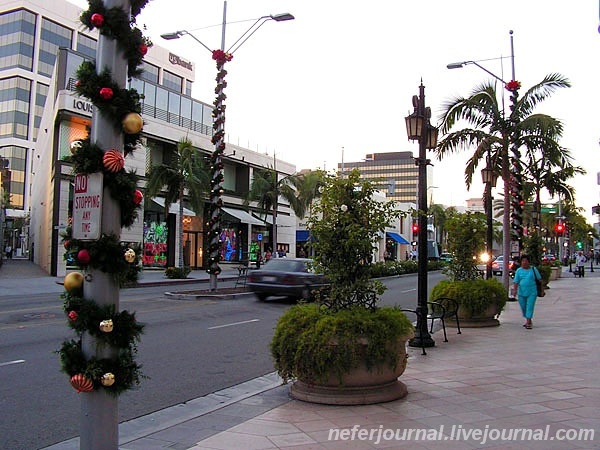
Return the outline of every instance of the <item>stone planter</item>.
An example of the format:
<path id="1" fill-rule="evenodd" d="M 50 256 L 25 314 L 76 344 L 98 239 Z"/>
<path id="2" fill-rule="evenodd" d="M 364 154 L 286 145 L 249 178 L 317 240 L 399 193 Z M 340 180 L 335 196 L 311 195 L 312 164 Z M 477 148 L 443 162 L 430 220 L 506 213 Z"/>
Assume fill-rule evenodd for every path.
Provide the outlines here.
<path id="1" fill-rule="evenodd" d="M 290 392 L 294 398 L 308 402 L 333 405 L 362 405 L 392 401 L 406 396 L 408 392 L 405 384 L 397 380 L 405 371 L 407 361 L 406 342 L 414 336 L 410 334 L 401 338 L 390 350 L 398 350 L 399 359 L 395 369 L 387 366 L 373 368 L 369 370 L 364 362 L 358 367 L 343 375 L 341 381 L 337 375 L 333 374 L 324 382 L 318 383 L 309 382 L 299 379 L 292 384 Z"/>
<path id="2" fill-rule="evenodd" d="M 484 312 L 480 314 L 471 314 L 459 306 L 458 315 L 461 328 L 471 328 L 488 327 L 499 326 L 500 322 L 497 318 L 501 312 L 496 304 L 490 304 Z M 452 323 L 448 323 L 447 326 L 456 326 Z"/>
<path id="3" fill-rule="evenodd" d="M 551 267 L 551 274 L 549 279 L 550 281 L 555 280 L 557 280 L 560 276 L 561 272 L 561 268 L 557 267 Z"/>

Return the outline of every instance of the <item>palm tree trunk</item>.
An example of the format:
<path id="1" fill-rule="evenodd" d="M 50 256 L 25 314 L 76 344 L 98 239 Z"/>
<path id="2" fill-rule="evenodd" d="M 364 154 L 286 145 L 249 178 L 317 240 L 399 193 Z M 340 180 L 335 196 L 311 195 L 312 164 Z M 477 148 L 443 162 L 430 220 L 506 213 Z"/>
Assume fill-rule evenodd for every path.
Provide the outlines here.
<path id="1" fill-rule="evenodd" d="M 182 188 L 179 195 L 179 213 L 178 228 L 179 226 L 178 235 L 178 253 L 179 251 L 178 259 L 179 263 L 178 267 L 183 269 L 184 265 L 183 244 L 183 215 L 184 209 L 183 204 L 183 200 L 184 194 Z"/>
<path id="2" fill-rule="evenodd" d="M 273 250 L 272 248 L 273 253 L 278 255 L 277 250 L 277 202 L 276 202 L 272 212 L 273 218 L 273 231 L 272 229 L 273 237 Z"/>

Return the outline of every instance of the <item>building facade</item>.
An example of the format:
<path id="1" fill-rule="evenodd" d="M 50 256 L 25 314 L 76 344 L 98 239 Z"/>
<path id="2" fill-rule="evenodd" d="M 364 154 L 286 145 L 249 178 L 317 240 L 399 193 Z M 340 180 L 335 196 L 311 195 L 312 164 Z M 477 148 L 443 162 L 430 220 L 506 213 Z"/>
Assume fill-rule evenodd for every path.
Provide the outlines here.
<path id="1" fill-rule="evenodd" d="M 82 61 L 95 59 L 97 34 L 83 29 L 78 21 L 81 9 L 65 1 L 28 0 L 4 2 L 0 18 L 0 88 L 4 101 L 0 113 L 4 116 L 0 130 L 0 156 L 9 160 L 11 171 L 10 195 L 14 206 L 7 213 L 20 218 L 30 214 L 29 230 L 18 247 L 51 275 L 66 274 L 69 261 L 64 261 L 63 234 L 71 221 L 74 173 L 71 164 L 63 159 L 71 153 L 72 143 L 88 137 L 94 105 L 73 91 L 76 80 L 75 73 Z M 126 159 L 126 169 L 135 171 L 141 177 L 142 191 L 148 169 L 167 160 L 176 151 L 176 142 L 187 135 L 197 150 L 208 157 L 212 151 L 212 106 L 190 97 L 194 74 L 194 65 L 184 58 L 154 45 L 145 57 L 142 76 L 130 80 L 129 85 L 143 94 L 142 115 L 144 122 L 141 145 Z M 227 144 L 224 165 L 224 203 L 222 225 L 222 255 L 225 264 L 245 261 L 269 246 L 273 219 L 258 214 L 256 205 L 243 206 L 244 193 L 248 192 L 254 171 L 271 167 L 271 157 L 238 146 Z M 142 263 L 147 267 L 166 267 L 177 262 L 178 204 L 165 211 L 164 198 L 144 199 L 144 210 L 136 224 L 122 232 L 122 241 L 139 244 L 143 252 Z M 184 208 L 184 260 L 191 268 L 202 268 L 206 265 L 204 216 Z M 283 201 L 278 210 L 278 245 L 293 256 L 295 248 L 295 215 Z M 295 166 L 278 160 L 277 171 L 283 175 L 295 172 Z"/>

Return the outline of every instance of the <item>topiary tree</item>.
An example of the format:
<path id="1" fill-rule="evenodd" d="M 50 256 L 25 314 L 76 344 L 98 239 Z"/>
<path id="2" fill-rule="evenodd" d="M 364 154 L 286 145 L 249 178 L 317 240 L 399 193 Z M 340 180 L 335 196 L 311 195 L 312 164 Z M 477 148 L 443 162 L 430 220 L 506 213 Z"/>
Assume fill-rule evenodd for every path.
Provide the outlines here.
<path id="1" fill-rule="evenodd" d="M 315 270 L 325 274 L 331 285 L 330 291 L 319 300 L 333 311 L 358 306 L 374 309 L 378 297 L 386 290 L 381 283 L 370 278 L 370 268 L 374 251 L 381 234 L 391 221 L 402 213 L 396 210 L 394 202 L 380 202 L 373 197 L 377 189 L 374 184 L 361 178 L 359 170 L 355 169 L 346 177 L 330 177 L 326 179 L 319 203 L 315 207 L 308 223 L 313 239 L 312 244 L 315 250 Z"/>
<path id="2" fill-rule="evenodd" d="M 478 279 L 480 274 L 476 266 L 476 256 L 485 250 L 485 235 L 486 225 L 485 216 L 480 213 L 466 213 L 464 214 L 454 214 L 446 221 L 446 229 L 448 233 L 447 241 L 449 252 L 454 255 L 446 271 L 451 280 L 458 281 Z"/>

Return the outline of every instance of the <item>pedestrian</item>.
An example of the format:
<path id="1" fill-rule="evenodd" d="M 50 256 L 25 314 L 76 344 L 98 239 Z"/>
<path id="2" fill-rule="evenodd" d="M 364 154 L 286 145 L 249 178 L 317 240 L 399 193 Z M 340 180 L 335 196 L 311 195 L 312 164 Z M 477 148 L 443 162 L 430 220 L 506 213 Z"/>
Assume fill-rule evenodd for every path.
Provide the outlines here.
<path id="1" fill-rule="evenodd" d="M 528 255 L 522 255 L 520 262 L 520 266 L 515 272 L 512 297 L 517 296 L 523 315 L 526 321 L 523 325 L 526 329 L 532 329 L 532 319 L 534 312 L 535 305 L 537 297 L 537 291 L 536 280 L 541 280 L 542 278 L 537 268 L 530 266 L 530 261 Z"/>
<path id="2" fill-rule="evenodd" d="M 10 244 L 8 243 L 5 248 L 5 252 L 7 259 L 12 259 L 12 248 Z"/>
<path id="3" fill-rule="evenodd" d="M 581 277 L 579 278 L 584 277 L 584 267 L 587 260 L 585 256 L 582 251 L 578 251 L 575 261 L 576 265 L 576 270 L 575 275 Z"/>
<path id="4" fill-rule="evenodd" d="M 265 262 L 268 262 L 272 257 L 272 253 L 270 249 L 267 249 L 265 253 L 265 257 L 264 258 Z"/>

